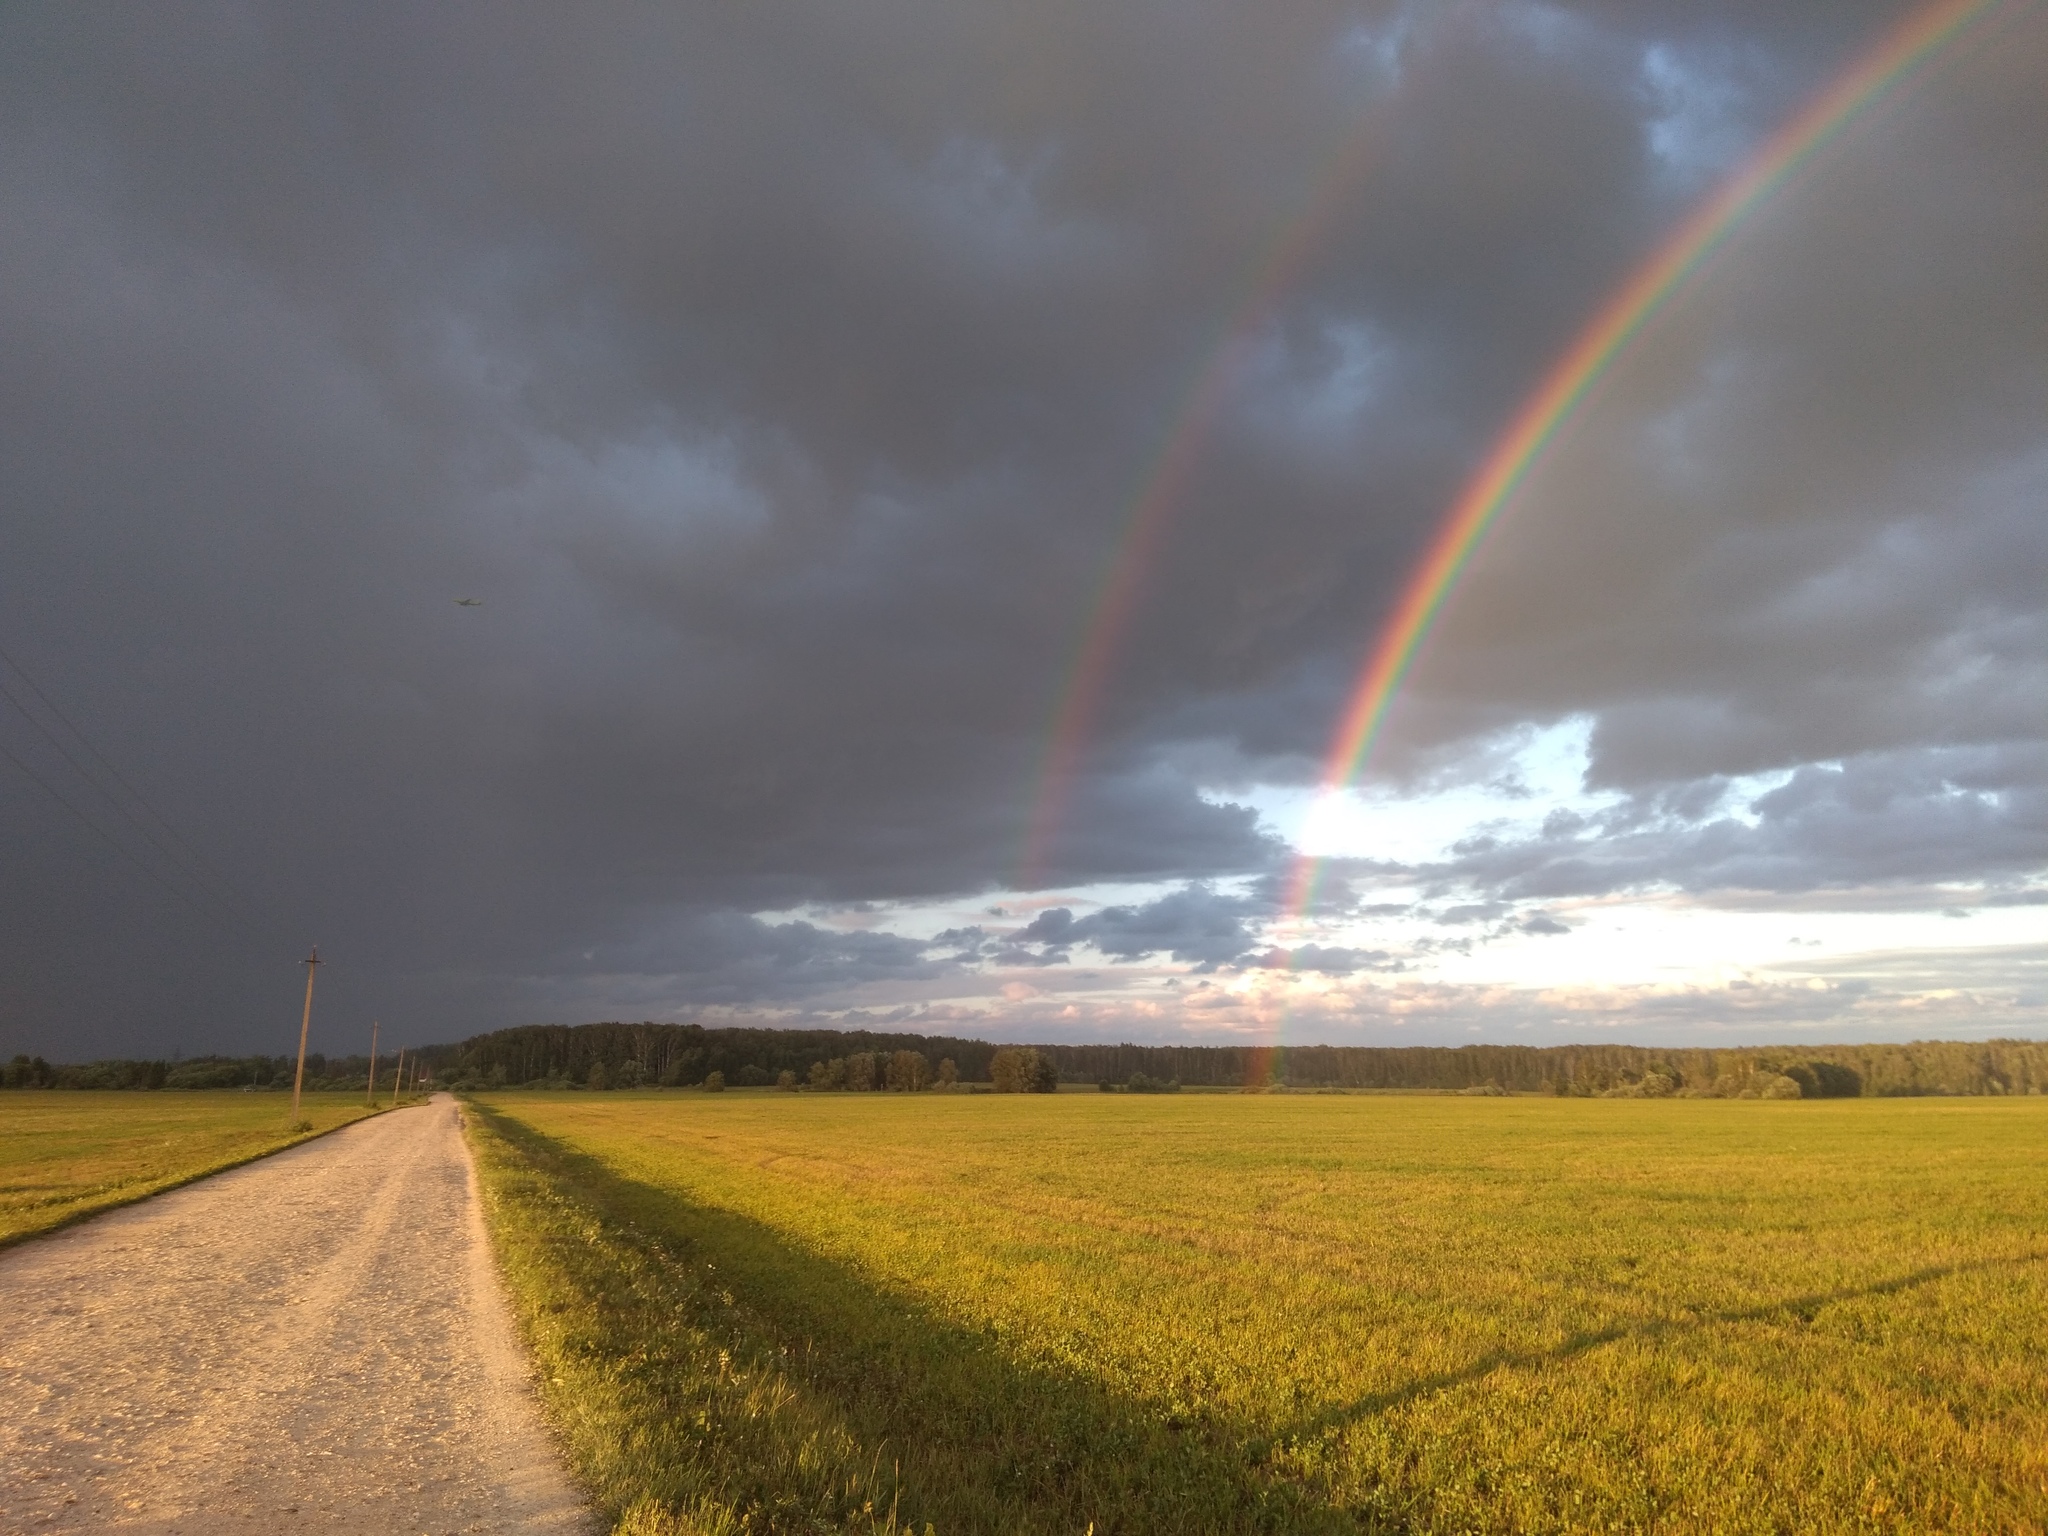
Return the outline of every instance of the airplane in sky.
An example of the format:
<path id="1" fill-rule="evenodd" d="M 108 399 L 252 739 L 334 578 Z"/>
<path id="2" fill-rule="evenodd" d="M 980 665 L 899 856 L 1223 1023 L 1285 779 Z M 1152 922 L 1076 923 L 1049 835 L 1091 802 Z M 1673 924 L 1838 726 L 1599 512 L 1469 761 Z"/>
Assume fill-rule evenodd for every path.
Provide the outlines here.
<path id="1" fill-rule="evenodd" d="M 482 606 L 483 600 L 471 597 L 462 597 L 454 600 L 457 605 L 467 607 Z"/>

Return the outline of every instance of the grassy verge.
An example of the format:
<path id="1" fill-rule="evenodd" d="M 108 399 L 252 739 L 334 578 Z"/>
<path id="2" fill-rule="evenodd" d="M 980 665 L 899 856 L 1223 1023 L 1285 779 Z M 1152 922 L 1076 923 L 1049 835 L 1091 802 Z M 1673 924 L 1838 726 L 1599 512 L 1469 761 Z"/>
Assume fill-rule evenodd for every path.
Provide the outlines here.
<path id="1" fill-rule="evenodd" d="M 502 1114 L 481 1106 L 468 1120 L 495 1237 L 518 1315 L 536 1355 L 543 1398 L 600 1505 L 626 1533 L 1032 1531 L 1137 1530 L 1227 1532 L 1353 1530 L 1349 1522 L 1321 1518 L 1291 1490 L 1266 1488 L 1231 1437 L 1163 1418 L 1076 1375 L 1015 1362 L 988 1333 L 956 1326 L 752 1221 L 628 1179 Z"/>
<path id="2" fill-rule="evenodd" d="M 301 1105 L 310 1130 L 290 1130 L 288 1096 L 229 1092 L 94 1092 L 52 1091 L 0 1094 L 0 1247 L 249 1161 L 335 1129 L 370 1113 L 359 1094 L 308 1094 Z"/>
<path id="3" fill-rule="evenodd" d="M 506 1096 L 472 1117 L 494 1231 L 552 1410 L 582 1472 L 626 1532 L 923 1529 L 954 1532 L 1402 1531 L 2015 1531 L 2048 1527 L 2048 1104 L 2015 1102 L 1649 1103 L 1415 1098 L 738 1096 Z"/>

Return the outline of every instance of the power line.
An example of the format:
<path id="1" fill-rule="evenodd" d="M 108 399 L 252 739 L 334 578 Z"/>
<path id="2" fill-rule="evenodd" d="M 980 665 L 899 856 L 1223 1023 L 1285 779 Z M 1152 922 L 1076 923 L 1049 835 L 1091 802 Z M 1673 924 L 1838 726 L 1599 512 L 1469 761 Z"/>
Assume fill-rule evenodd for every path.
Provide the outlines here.
<path id="1" fill-rule="evenodd" d="M 212 873 L 228 899 L 179 858 L 78 760 L 78 756 L 0 680 L 0 695 L 60 754 L 87 786 L 108 802 L 157 850 L 184 884 L 174 885 L 164 874 L 109 831 L 2 743 L 0 752 L 91 831 L 167 891 L 197 911 L 207 911 L 192 896 L 195 889 L 213 908 L 208 915 L 222 918 L 269 943 L 282 941 L 282 934 L 271 930 L 270 920 L 129 783 L 13 657 L 0 648 L 0 656 L 83 747 L 197 861 Z"/>
<path id="2" fill-rule="evenodd" d="M 59 737 L 44 727 L 8 688 L 4 680 L 0 680 L 0 695 L 63 756 L 87 787 L 95 791 L 104 799 L 161 854 L 175 872 L 187 879 L 195 879 L 191 871 L 182 867 L 172 851 L 116 797 L 97 781 Z M 203 881 L 194 881 L 214 901 L 220 900 L 219 894 L 207 888 Z"/>
<path id="3" fill-rule="evenodd" d="M 0 743 L 0 754 L 4 756 L 97 836 L 172 895 L 203 914 L 205 910 L 194 901 L 190 893 L 173 885 L 156 869 L 136 856 L 130 848 L 115 838 L 12 751 L 4 743 Z"/>
<path id="4" fill-rule="evenodd" d="M 242 902 L 252 915 L 260 916 L 260 910 L 237 890 L 234 883 L 208 856 L 183 835 L 97 747 L 6 649 L 0 646 L 0 659 L 19 676 L 40 702 L 100 766 L 204 871 L 208 872 L 231 897 Z M 53 734 L 46 730 L 0 681 L 0 692 L 65 755 L 90 783 L 91 778 Z M 114 797 L 101 786 L 95 785 L 166 857 L 172 857 L 169 850 Z"/>

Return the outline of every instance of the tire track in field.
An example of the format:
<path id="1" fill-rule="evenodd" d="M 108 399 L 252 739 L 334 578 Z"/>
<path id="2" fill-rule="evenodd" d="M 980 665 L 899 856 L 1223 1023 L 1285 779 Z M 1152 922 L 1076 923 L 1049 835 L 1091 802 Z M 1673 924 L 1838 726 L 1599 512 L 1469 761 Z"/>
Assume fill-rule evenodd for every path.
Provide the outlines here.
<path id="1" fill-rule="evenodd" d="M 585 1532 L 591 1523 L 542 1430 L 494 1273 L 454 1102 L 445 1100 L 387 1115 L 0 1254 L 0 1532 L 115 1531 L 153 1536 L 184 1532 Z"/>

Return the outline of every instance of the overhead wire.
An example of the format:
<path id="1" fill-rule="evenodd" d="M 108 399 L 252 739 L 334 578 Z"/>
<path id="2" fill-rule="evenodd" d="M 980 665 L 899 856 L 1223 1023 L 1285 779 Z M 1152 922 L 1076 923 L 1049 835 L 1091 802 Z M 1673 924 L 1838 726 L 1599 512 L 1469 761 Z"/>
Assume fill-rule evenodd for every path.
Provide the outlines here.
<path id="1" fill-rule="evenodd" d="M 170 883 L 160 871 L 135 855 L 132 849 L 114 837 L 20 757 L 4 744 L 0 742 L 0 752 L 32 781 L 72 814 L 77 820 L 171 895 L 197 911 L 206 912 L 193 898 L 190 893 Z"/>
<path id="2" fill-rule="evenodd" d="M 284 940 L 261 909 L 238 889 L 233 882 L 134 787 L 10 654 L 0 648 L 0 657 L 93 759 L 188 853 L 183 861 L 79 760 L 79 756 L 12 691 L 0 675 L 0 694 L 69 764 L 81 780 L 112 806 L 158 852 L 182 883 L 178 885 L 63 793 L 2 742 L 0 753 L 93 833 L 169 893 L 197 912 L 223 920 L 269 945 Z M 205 898 L 207 906 L 194 899 L 194 890 Z"/>
<path id="3" fill-rule="evenodd" d="M 0 695 L 50 743 L 89 787 L 95 790 L 179 873 L 190 879 L 217 902 L 220 895 L 185 869 L 170 848 L 117 797 L 108 792 L 57 736 L 42 725 L 7 686 L 4 677 L 0 677 Z"/>
<path id="4" fill-rule="evenodd" d="M 241 903 L 250 914 L 260 917 L 260 909 L 239 891 L 232 880 L 208 856 L 181 833 L 106 756 L 6 649 L 0 646 L 0 660 L 23 681 L 50 715 L 54 717 L 116 784 L 160 826 L 194 864 L 207 874 L 229 897 Z M 171 851 L 116 798 L 100 786 L 102 793 L 169 859 Z M 41 726 L 0 681 L 0 692 L 7 692 L 11 703 L 42 730 Z M 76 760 L 52 733 L 43 733 L 78 768 Z M 90 778 L 80 767 L 81 775 Z"/>

